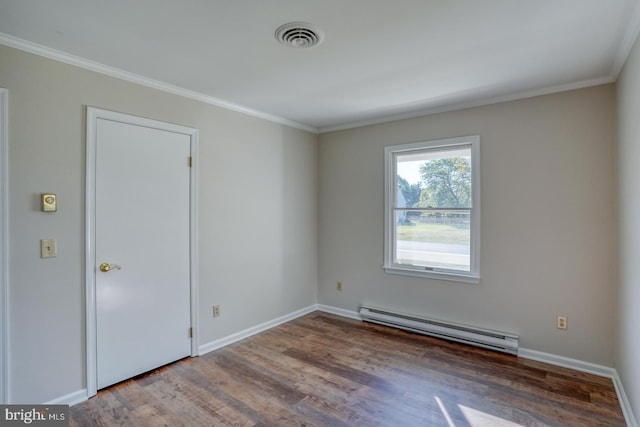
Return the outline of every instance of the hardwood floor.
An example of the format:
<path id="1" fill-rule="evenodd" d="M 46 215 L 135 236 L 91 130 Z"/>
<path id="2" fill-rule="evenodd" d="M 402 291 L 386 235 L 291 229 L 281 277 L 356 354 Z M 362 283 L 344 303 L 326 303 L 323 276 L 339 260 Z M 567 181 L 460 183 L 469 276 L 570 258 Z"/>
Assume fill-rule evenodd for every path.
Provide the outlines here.
<path id="1" fill-rule="evenodd" d="M 71 408 L 71 426 L 304 426 L 375 427 L 429 426 L 464 427 L 493 426 L 624 426 L 625 422 L 612 384 L 609 379 L 537 362 L 318 312 L 308 315 L 200 357 L 186 359 L 100 391 L 96 397 Z"/>

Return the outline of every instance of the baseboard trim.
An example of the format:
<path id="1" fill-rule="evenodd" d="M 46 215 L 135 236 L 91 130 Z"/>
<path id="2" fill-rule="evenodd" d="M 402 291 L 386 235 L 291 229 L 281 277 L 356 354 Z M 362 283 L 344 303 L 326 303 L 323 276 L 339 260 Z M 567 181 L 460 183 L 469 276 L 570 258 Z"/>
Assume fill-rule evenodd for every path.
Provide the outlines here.
<path id="1" fill-rule="evenodd" d="M 557 355 L 542 352 L 524 348 L 520 348 L 518 352 L 518 357 L 542 362 L 557 366 L 564 367 L 608 378 L 612 380 L 623 413 L 628 427 L 638 427 L 629 401 L 620 378 L 617 372 L 614 368 Z M 361 320 L 361 318 L 357 312 L 331 306 L 318 304 L 317 310 L 349 318 Z"/>
<path id="2" fill-rule="evenodd" d="M 519 348 L 518 357 L 568 368 L 612 379 L 612 381 L 628 427 L 638 427 L 634 414 L 618 373 L 614 368 L 604 366 L 566 357 L 524 348 Z M 203 355 L 279 325 L 316 311 L 324 312 L 351 319 L 362 320 L 358 312 L 331 306 L 319 304 L 315 304 L 277 318 L 203 345 L 199 346 L 199 355 Z M 67 404 L 71 406 L 88 400 L 88 390 L 83 389 L 45 403 L 46 404 Z"/>
<path id="3" fill-rule="evenodd" d="M 88 393 L 87 389 L 83 389 L 77 391 L 44 403 L 46 405 L 66 404 L 72 406 L 83 402 L 88 400 Z"/>
<path id="4" fill-rule="evenodd" d="M 542 362 L 550 364 L 600 376 L 613 379 L 615 373 L 615 369 L 608 367 L 562 356 L 542 352 L 524 348 L 520 348 L 518 352 L 518 357 Z"/>
<path id="5" fill-rule="evenodd" d="M 518 357 L 542 362 L 604 377 L 611 379 L 613 383 L 627 426 L 632 427 L 638 427 L 637 423 L 627 396 L 617 370 L 613 368 L 565 357 L 523 348 L 519 349 Z"/>
<path id="6" fill-rule="evenodd" d="M 263 323 L 228 336 L 202 345 L 199 348 L 199 356 L 221 348 L 246 338 L 297 318 L 313 312 L 317 310 L 317 305 L 315 304 L 294 312 Z"/>
<path id="7" fill-rule="evenodd" d="M 344 309 L 326 305 L 318 304 L 316 310 L 340 316 L 357 320 L 362 320 L 362 319 L 358 312 Z"/>
<path id="8" fill-rule="evenodd" d="M 613 371 L 615 375 L 612 379 L 626 422 L 628 427 L 638 427 L 637 421 L 633 413 L 631 405 L 627 395 L 625 391 L 621 380 L 616 370 Z"/>

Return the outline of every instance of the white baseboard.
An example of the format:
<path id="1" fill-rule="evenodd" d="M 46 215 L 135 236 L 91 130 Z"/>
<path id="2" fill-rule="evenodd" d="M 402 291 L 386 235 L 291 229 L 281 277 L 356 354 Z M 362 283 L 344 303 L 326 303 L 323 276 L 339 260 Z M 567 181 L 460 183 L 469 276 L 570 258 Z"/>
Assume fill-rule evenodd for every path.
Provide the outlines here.
<path id="1" fill-rule="evenodd" d="M 616 370 L 614 370 L 615 375 L 612 379 L 618 398 L 620 404 L 628 427 L 638 427 L 637 421 L 633 413 L 631 405 L 627 395 L 625 391 L 621 380 Z"/>
<path id="2" fill-rule="evenodd" d="M 524 348 L 520 348 L 518 352 L 518 357 L 534 360 L 554 365 L 568 368 L 612 379 L 615 389 L 628 427 L 638 427 L 629 401 L 617 372 L 614 368 L 583 361 Z M 317 310 L 349 318 L 361 320 L 359 313 L 349 310 L 325 305 L 317 304 Z"/>
<path id="3" fill-rule="evenodd" d="M 199 356 L 226 346 L 243 339 L 272 328 L 317 310 L 317 305 L 314 304 L 294 312 L 263 323 L 228 336 L 202 345 L 199 348 Z"/>
<path id="4" fill-rule="evenodd" d="M 326 305 L 318 304 L 317 306 L 317 310 L 320 311 L 344 317 L 351 318 L 357 320 L 362 320 L 362 319 L 358 312 L 344 309 Z"/>
<path id="5" fill-rule="evenodd" d="M 628 427 L 639 427 L 632 411 L 631 406 L 617 371 L 613 368 L 561 356 L 524 348 L 519 348 L 518 357 L 534 360 L 601 376 L 612 379 L 626 422 Z M 358 312 L 331 306 L 319 304 L 315 304 L 277 318 L 203 345 L 199 346 L 199 354 L 202 355 L 221 348 L 238 341 L 315 311 L 320 311 L 351 319 L 362 320 Z M 88 400 L 87 390 L 84 389 L 53 400 L 45 404 L 67 404 L 71 406 Z"/>
<path id="6" fill-rule="evenodd" d="M 44 403 L 46 405 L 66 404 L 72 406 L 85 401 L 88 400 L 88 392 L 86 388 L 81 390 L 77 391 Z"/>
<path id="7" fill-rule="evenodd" d="M 613 378 L 615 372 L 614 368 L 604 366 L 566 357 L 523 348 L 520 348 L 518 352 L 518 357 L 542 362 L 579 371 L 596 375 L 608 378 Z"/>
<path id="8" fill-rule="evenodd" d="M 616 369 L 600 365 L 565 357 L 537 351 L 523 348 L 519 349 L 518 357 L 534 360 L 554 365 L 568 368 L 608 378 L 612 380 L 623 413 L 628 427 L 639 427 L 632 411 L 631 406 L 625 391 L 621 380 Z"/>

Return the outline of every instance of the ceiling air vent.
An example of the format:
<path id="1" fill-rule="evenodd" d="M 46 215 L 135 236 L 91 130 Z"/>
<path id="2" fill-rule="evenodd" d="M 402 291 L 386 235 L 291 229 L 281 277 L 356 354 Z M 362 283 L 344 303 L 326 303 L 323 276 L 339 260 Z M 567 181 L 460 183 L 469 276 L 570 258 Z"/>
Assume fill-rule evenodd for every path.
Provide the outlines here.
<path id="1" fill-rule="evenodd" d="M 275 31 L 275 36 L 278 41 L 285 46 L 296 48 L 311 48 L 321 43 L 323 39 L 323 35 L 322 32 L 311 24 L 303 22 L 293 22 L 282 25 Z"/>

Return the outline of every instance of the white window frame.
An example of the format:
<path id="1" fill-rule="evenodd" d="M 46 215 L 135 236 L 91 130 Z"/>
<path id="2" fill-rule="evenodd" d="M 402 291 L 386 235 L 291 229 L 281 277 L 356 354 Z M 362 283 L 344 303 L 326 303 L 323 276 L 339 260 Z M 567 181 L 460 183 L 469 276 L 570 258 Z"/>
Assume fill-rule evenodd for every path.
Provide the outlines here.
<path id="1" fill-rule="evenodd" d="M 480 186 L 480 139 L 478 135 L 469 136 L 419 142 L 385 147 L 385 192 L 384 201 L 385 205 L 384 226 L 384 260 L 383 269 L 387 273 L 469 283 L 480 283 L 480 215 L 481 209 Z M 396 199 L 396 155 L 408 153 L 412 151 L 433 150 L 440 150 L 445 151 L 459 147 L 470 147 L 471 151 L 472 206 L 470 210 L 470 271 L 451 270 L 399 264 L 393 262 L 393 248 L 395 240 L 395 223 L 394 207 Z"/>

